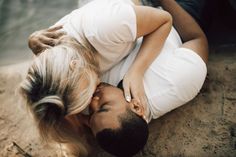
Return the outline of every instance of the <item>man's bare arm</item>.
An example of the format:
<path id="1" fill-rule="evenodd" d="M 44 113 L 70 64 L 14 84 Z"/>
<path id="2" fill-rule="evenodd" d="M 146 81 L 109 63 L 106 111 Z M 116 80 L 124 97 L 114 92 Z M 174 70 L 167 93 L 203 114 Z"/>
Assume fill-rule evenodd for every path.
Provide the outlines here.
<path id="1" fill-rule="evenodd" d="M 163 8 L 171 14 L 173 19 L 173 23 L 178 32 L 181 37 L 183 41 L 183 43 L 182 47 L 188 48 L 194 51 L 206 62 L 207 62 L 208 58 L 208 44 L 207 39 L 204 33 L 200 27 L 197 23 L 184 9 L 179 6 L 175 0 L 160 0 L 160 3 Z"/>
<path id="2" fill-rule="evenodd" d="M 66 34 L 64 31 L 61 31 L 62 27 L 62 25 L 58 25 L 60 26 L 54 26 L 50 28 L 44 29 L 37 31 L 36 31 L 29 36 L 28 41 L 28 45 L 29 47 L 35 55 L 38 55 L 46 49 L 54 46 L 57 45 L 58 41 L 58 39 L 62 36 Z"/>

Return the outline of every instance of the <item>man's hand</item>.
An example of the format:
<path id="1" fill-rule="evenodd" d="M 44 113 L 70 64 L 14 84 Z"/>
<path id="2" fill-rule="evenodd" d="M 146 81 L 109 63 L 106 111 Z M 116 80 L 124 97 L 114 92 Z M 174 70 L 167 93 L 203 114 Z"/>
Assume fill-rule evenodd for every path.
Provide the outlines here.
<path id="1" fill-rule="evenodd" d="M 61 24 L 60 26 L 57 26 L 46 29 L 41 30 L 37 31 L 30 35 L 29 39 L 28 40 L 28 45 L 31 50 L 32 50 L 35 55 L 37 55 L 46 49 L 51 47 L 57 45 L 58 41 L 58 39 L 62 36 L 66 34 L 65 32 L 60 30 L 62 28 Z"/>

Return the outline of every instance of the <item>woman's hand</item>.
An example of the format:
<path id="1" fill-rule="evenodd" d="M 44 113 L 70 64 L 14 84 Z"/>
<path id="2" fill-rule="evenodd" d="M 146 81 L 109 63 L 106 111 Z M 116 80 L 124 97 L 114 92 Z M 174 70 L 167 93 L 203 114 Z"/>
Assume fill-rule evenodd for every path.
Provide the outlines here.
<path id="1" fill-rule="evenodd" d="M 138 72 L 130 70 L 130 71 L 127 72 L 123 79 L 123 86 L 126 100 L 129 102 L 133 99 L 137 100 L 138 102 L 144 106 L 148 105 L 147 104 L 147 100 L 144 89 L 143 80 L 143 73 Z"/>
<path id="2" fill-rule="evenodd" d="M 35 32 L 31 34 L 28 41 L 28 45 L 31 50 L 32 50 L 35 55 L 37 55 L 46 49 L 51 47 L 57 45 L 58 41 L 58 40 L 61 36 L 66 34 L 65 32 L 60 30 L 62 28 L 61 24 L 60 26 L 57 26 L 46 29 L 40 30 Z"/>
<path id="3" fill-rule="evenodd" d="M 135 59 L 123 80 L 123 85 L 125 96 L 127 101 L 130 101 L 132 97 L 135 99 L 145 107 L 147 104 L 147 99 L 145 95 L 144 87 L 143 82 L 143 77 L 145 72 L 155 59 L 160 53 L 168 36 L 172 26 L 172 18 L 170 14 L 162 10 L 144 6 L 134 6 L 135 11 L 137 19 L 137 33 L 136 38 L 143 37 L 143 41 L 138 53 Z"/>

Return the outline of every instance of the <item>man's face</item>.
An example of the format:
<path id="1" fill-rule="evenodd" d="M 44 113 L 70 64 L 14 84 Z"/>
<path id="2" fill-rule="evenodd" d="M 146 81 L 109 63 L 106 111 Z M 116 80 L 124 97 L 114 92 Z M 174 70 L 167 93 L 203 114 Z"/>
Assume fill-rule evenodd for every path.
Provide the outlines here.
<path id="1" fill-rule="evenodd" d="M 122 90 L 116 87 L 112 86 L 108 84 L 103 83 L 98 86 L 96 91 L 95 92 L 91 102 L 89 106 L 90 114 L 90 119 L 89 121 L 90 127 L 94 135 L 98 132 L 106 128 L 118 128 L 119 126 L 118 116 L 126 112 L 127 106 L 128 108 L 128 104 L 126 101 Z"/>

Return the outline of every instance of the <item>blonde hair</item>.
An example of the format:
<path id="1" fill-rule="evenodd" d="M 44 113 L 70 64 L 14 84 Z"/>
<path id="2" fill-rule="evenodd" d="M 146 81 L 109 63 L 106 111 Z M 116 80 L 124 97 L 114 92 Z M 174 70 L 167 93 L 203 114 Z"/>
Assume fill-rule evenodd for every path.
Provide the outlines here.
<path id="1" fill-rule="evenodd" d="M 89 45 L 81 45 L 72 38 L 67 36 L 60 40 L 60 44 L 52 48 L 46 50 L 36 57 L 33 62 L 28 71 L 26 78 L 22 83 L 20 87 L 21 92 L 27 102 L 27 106 L 30 110 L 36 120 L 39 132 L 43 140 L 48 141 L 54 141 L 62 143 L 66 142 L 75 143 L 79 148 L 80 154 L 87 154 L 86 150 L 81 143 L 81 138 L 72 131 L 68 122 L 65 118 L 66 115 L 71 115 L 79 113 L 86 108 L 92 97 L 99 73 L 98 66 L 94 53 L 95 50 Z M 78 64 L 72 69 L 70 65 L 73 60 L 76 60 Z M 84 88 L 81 87 L 87 82 L 87 86 Z"/>

